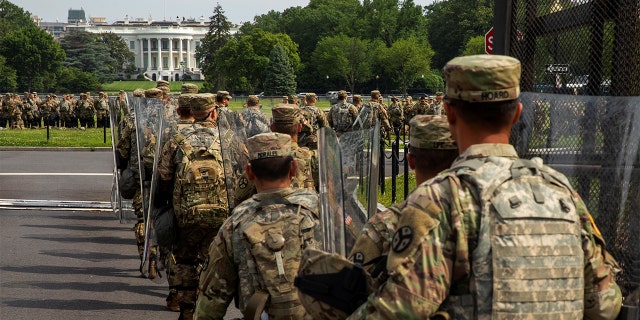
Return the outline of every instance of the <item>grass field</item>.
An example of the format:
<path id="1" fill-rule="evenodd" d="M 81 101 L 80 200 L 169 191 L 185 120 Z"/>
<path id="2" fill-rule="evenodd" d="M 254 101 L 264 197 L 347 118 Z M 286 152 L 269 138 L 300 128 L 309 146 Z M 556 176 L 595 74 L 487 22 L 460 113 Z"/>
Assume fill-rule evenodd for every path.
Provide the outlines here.
<path id="1" fill-rule="evenodd" d="M 103 128 L 90 128 L 85 130 L 75 129 L 65 129 L 53 128 L 49 129 L 49 139 L 47 139 L 47 131 L 45 128 L 16 130 L 9 130 L 5 128 L 0 131 L 0 146 L 27 147 L 87 147 L 91 148 L 104 147 L 112 147 L 110 130 L 106 129 L 106 143 L 104 142 L 105 134 Z"/>

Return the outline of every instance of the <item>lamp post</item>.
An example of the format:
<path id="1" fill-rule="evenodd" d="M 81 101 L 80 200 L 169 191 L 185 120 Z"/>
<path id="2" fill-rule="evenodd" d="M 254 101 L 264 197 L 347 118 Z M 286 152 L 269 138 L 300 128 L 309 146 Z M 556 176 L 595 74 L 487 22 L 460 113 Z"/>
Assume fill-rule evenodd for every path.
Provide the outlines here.
<path id="1" fill-rule="evenodd" d="M 379 75 L 376 75 L 376 90 L 379 90 Z"/>
<path id="2" fill-rule="evenodd" d="M 185 65 L 184 61 L 180 61 L 180 63 L 179 63 L 182 70 L 182 74 L 181 79 L 184 84 L 185 76 Z"/>

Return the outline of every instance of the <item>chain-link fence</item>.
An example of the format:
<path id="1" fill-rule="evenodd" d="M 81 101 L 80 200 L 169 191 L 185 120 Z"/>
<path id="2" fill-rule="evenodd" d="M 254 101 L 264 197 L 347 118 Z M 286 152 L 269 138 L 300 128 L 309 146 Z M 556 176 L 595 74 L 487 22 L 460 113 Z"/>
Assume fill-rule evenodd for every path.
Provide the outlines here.
<path id="1" fill-rule="evenodd" d="M 623 270 L 619 275 L 618 282 L 626 294 L 640 285 L 640 160 L 638 149 L 640 142 L 640 1 L 636 0 L 578 0 L 502 0 L 496 2 L 494 53 L 511 55 L 521 60 L 523 68 L 521 83 L 523 108 L 522 118 L 513 128 L 512 141 L 522 157 L 529 158 L 536 156 L 543 158 L 547 164 L 567 175 L 586 203 L 607 243 L 607 248 L 617 259 Z"/>

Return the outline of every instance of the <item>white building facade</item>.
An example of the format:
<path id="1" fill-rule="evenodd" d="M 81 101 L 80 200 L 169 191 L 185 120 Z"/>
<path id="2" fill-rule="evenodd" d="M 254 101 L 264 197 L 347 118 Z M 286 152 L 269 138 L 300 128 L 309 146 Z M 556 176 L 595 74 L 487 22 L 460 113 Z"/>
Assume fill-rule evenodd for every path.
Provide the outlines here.
<path id="1" fill-rule="evenodd" d="M 195 57 L 195 53 L 209 29 L 209 22 L 202 17 L 197 21 L 193 20 L 171 21 L 155 21 L 139 19 L 131 20 L 126 16 L 123 21 L 118 21 L 109 25 L 89 25 L 69 26 L 69 28 L 78 27 L 93 33 L 105 33 L 110 32 L 118 35 L 124 39 L 130 50 L 135 56 L 135 66 L 137 71 L 134 77 L 140 74 L 153 81 L 161 80 L 174 81 L 180 81 L 185 75 L 194 80 L 202 80 L 203 76 L 201 72 L 199 63 Z"/>

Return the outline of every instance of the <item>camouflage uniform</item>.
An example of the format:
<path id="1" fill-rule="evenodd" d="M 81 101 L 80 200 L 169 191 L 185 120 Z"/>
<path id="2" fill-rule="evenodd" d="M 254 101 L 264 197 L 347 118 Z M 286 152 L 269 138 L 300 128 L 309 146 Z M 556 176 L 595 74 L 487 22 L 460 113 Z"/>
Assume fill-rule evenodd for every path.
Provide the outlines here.
<path id="1" fill-rule="evenodd" d="M 292 137 L 291 146 L 293 157 L 297 160 L 298 164 L 296 175 L 291 180 L 291 187 L 297 189 L 317 190 L 318 176 L 318 167 L 317 152 L 304 147 L 300 147 L 296 141 L 296 138 Z M 275 124 L 280 124 L 291 125 L 299 123 L 302 119 L 299 108 L 293 105 L 278 104 L 272 108 L 273 120 Z M 257 193 L 254 183 L 248 179 L 244 172 L 235 191 L 235 198 L 236 205 L 246 200 Z"/>
<path id="2" fill-rule="evenodd" d="M 317 150 L 317 133 L 319 129 L 328 125 L 328 123 L 324 112 L 315 106 L 316 95 L 313 93 L 308 93 L 305 99 L 305 105 L 300 107 L 301 112 L 305 120 L 300 136 L 299 143 L 300 146 L 309 148 L 311 150 Z M 311 104 L 307 104 L 307 101 L 311 101 L 315 101 Z"/>
<path id="3" fill-rule="evenodd" d="M 219 199 L 219 203 L 206 203 L 219 207 L 220 211 L 225 211 L 223 216 L 216 215 L 211 217 L 214 223 L 192 223 L 184 224 L 178 223 L 177 238 L 173 246 L 173 256 L 175 260 L 174 275 L 170 277 L 172 280 L 171 289 L 175 289 L 182 318 L 190 318 L 195 306 L 199 272 L 208 256 L 208 249 L 228 213 L 227 192 L 226 187 L 224 183 L 216 185 L 218 189 L 208 190 L 207 195 Z M 181 147 L 183 139 L 190 141 L 190 146 L 194 149 L 204 148 L 217 150 L 216 160 L 221 160 L 220 145 L 220 139 L 217 126 L 212 120 L 195 121 L 192 127 L 185 125 L 179 131 L 180 135 L 172 135 L 167 143 L 163 147 L 158 166 L 158 171 L 162 185 L 176 186 L 170 192 L 173 196 L 171 201 L 178 220 L 185 219 L 183 201 L 199 202 L 199 205 L 207 205 L 202 202 L 210 199 L 183 199 L 179 189 L 179 177 L 175 175 L 184 168 L 183 159 L 184 155 Z M 213 94 L 193 94 L 189 100 L 192 110 L 204 111 L 214 107 Z M 210 178 L 217 181 L 224 181 L 224 172 L 220 169 L 219 176 Z M 206 136 L 198 132 L 207 132 Z M 171 199 L 168 195 L 163 198 Z M 197 146 L 193 141 L 198 141 Z"/>
<path id="4" fill-rule="evenodd" d="M 337 136 L 340 136 L 342 133 L 352 131 L 352 127 L 358 115 L 358 108 L 352 104 L 346 102 L 347 93 L 343 90 L 338 93 L 339 98 L 343 98 L 342 100 L 338 100 L 336 104 L 332 105 L 327 117 L 328 125 L 336 131 Z"/>
<path id="5" fill-rule="evenodd" d="M 75 110 L 81 126 L 85 128 L 93 128 L 95 125 L 95 121 L 94 117 L 95 113 L 95 110 L 93 106 L 92 100 L 89 100 L 88 94 L 81 94 L 78 103 L 77 107 Z"/>
<path id="6" fill-rule="evenodd" d="M 391 130 L 391 126 L 389 122 L 389 117 L 383 104 L 379 103 L 380 92 L 377 90 L 371 91 L 371 100 L 363 105 L 359 117 L 366 117 L 369 119 L 361 119 L 365 122 L 363 128 L 366 129 L 372 127 L 377 119 L 380 123 L 380 138 L 382 139 L 390 137 Z"/>
<path id="7" fill-rule="evenodd" d="M 247 107 L 243 109 L 241 115 L 243 119 L 246 124 L 246 134 L 248 138 L 257 134 L 262 133 L 266 133 L 270 131 L 269 126 L 269 121 L 262 111 L 260 110 L 259 101 L 258 97 L 254 95 L 250 95 L 247 102 Z"/>
<path id="8" fill-rule="evenodd" d="M 399 103 L 397 98 L 393 97 L 392 98 L 393 103 L 390 105 L 388 109 L 389 119 L 391 125 L 395 130 L 399 130 L 403 125 L 405 120 L 404 115 L 403 106 Z"/>
<path id="9" fill-rule="evenodd" d="M 300 304 L 293 282 L 304 248 L 319 248 L 321 239 L 321 235 L 318 211 L 318 194 L 312 191 L 287 188 L 276 188 L 260 192 L 234 209 L 233 213 L 225 222 L 210 248 L 208 264 L 201 275 L 199 288 L 200 292 L 195 312 L 194 319 L 223 319 L 228 306 L 235 295 L 240 310 L 245 314 L 245 318 L 252 318 L 247 313 L 252 300 L 261 300 L 265 302 L 264 310 L 271 319 L 302 319 L 306 313 Z M 285 156 L 291 153 L 289 135 L 274 133 L 267 133 L 248 138 L 248 147 L 251 160 Z"/>
<path id="10" fill-rule="evenodd" d="M 382 318 L 429 318 L 439 312 L 445 312 L 455 319 L 488 318 L 492 316 L 492 308 L 514 305 L 513 309 L 502 312 L 503 317 L 525 317 L 536 318 L 536 314 L 552 312 L 572 318 L 583 318 L 596 319 L 614 319 L 621 307 L 621 292 L 614 279 L 619 269 L 614 259 L 605 250 L 604 242 L 580 196 L 569 186 L 563 175 L 539 163 L 538 170 L 557 179 L 556 192 L 560 189 L 571 199 L 560 201 L 561 206 L 544 207 L 552 222 L 565 219 L 577 228 L 547 229 L 544 234 L 570 234 L 574 242 L 569 250 L 566 243 L 551 241 L 547 244 L 519 242 L 515 239 L 501 243 L 498 249 L 484 246 L 498 237 L 528 235 L 536 235 L 528 229 L 511 234 L 493 219 L 497 211 L 525 212 L 531 208 L 529 203 L 517 203 L 518 198 L 541 204 L 546 199 L 556 199 L 557 194 L 536 194 L 537 187 L 531 185 L 532 194 L 511 194 L 507 205 L 492 203 L 490 208 L 483 206 L 487 190 L 491 190 L 495 175 L 506 174 L 513 176 L 517 171 L 509 170 L 509 164 L 520 160 L 512 145 L 496 143 L 470 145 L 452 165 L 450 169 L 420 185 L 409 197 L 398 221 L 398 230 L 393 238 L 388 262 L 389 280 L 374 294 L 349 319 Z M 519 96 L 520 62 L 511 57 L 479 55 L 455 58 L 444 67 L 448 98 L 467 102 L 470 107 L 480 101 L 512 101 Z M 501 250 L 507 244 L 514 248 L 508 254 L 531 258 L 527 269 L 513 269 L 497 272 L 503 268 L 492 261 L 490 255 L 506 255 Z M 524 275 L 518 272 L 531 270 L 536 259 L 548 256 L 567 256 L 556 263 L 582 263 L 574 269 L 566 268 L 552 276 L 553 266 L 544 264 L 542 272 Z M 473 175 L 477 180 L 460 178 L 461 166 L 472 163 L 483 163 Z M 499 164 L 500 172 L 486 171 L 491 175 L 482 175 L 488 164 Z M 545 245 L 554 246 L 540 255 L 527 252 Z M 492 278 L 494 284 L 510 280 L 509 289 L 492 288 Z M 564 287 L 554 288 L 560 283 L 581 288 L 569 293 Z M 569 280 L 574 274 L 584 274 L 584 279 Z M 492 296 L 496 292 L 505 294 Z M 548 221 L 538 220 L 540 224 Z"/>
<path id="11" fill-rule="evenodd" d="M 102 128 L 104 123 L 107 127 L 109 125 L 108 108 L 109 110 L 108 101 L 108 97 L 104 92 L 100 92 L 98 99 L 94 101 L 94 106 L 97 124 L 97 128 Z"/>

